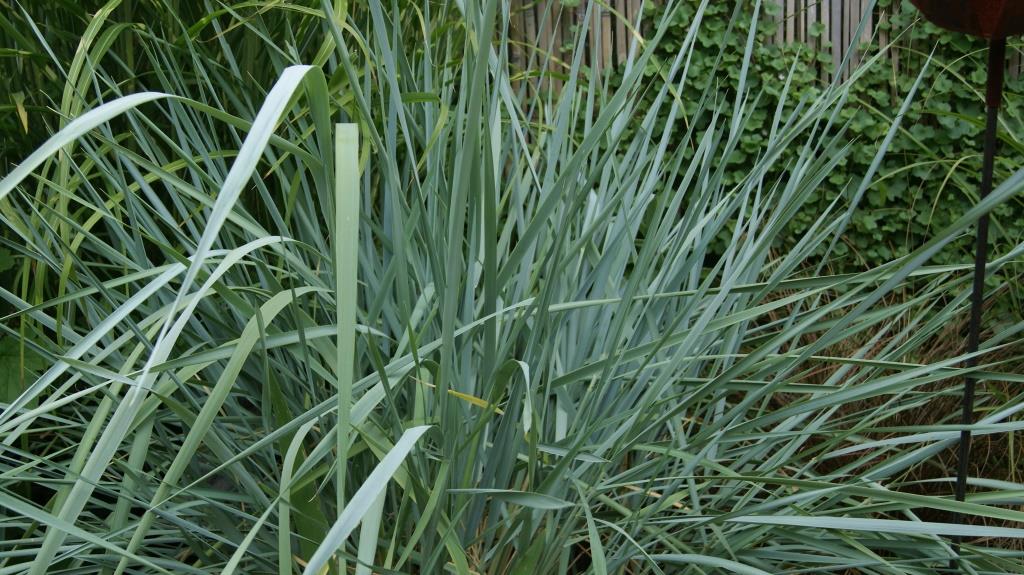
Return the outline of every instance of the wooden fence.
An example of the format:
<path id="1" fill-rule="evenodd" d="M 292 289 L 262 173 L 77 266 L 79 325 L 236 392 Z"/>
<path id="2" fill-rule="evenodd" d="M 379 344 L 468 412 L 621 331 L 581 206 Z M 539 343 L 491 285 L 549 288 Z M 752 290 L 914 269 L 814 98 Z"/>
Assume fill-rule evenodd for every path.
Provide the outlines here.
<path id="1" fill-rule="evenodd" d="M 778 4 L 778 26 L 774 42 L 804 42 L 817 48 L 822 41 L 830 41 L 834 69 L 838 67 L 847 50 L 851 46 L 865 12 L 868 17 L 862 32 L 863 39 L 870 38 L 875 15 L 867 10 L 872 0 L 765 0 Z M 571 41 L 586 18 L 587 0 L 576 2 L 574 6 L 563 5 L 553 0 L 512 0 L 510 17 L 510 35 L 525 46 L 537 46 L 541 53 L 538 58 L 550 53 L 555 69 L 573 55 Z M 643 5 L 643 0 L 602 0 L 593 6 L 589 26 L 587 49 L 583 61 L 592 68 L 598 70 L 624 62 L 628 54 L 638 13 Z M 523 50 L 515 50 L 511 57 L 518 64 L 525 65 L 531 55 Z M 812 34 L 812 29 L 820 23 L 820 34 Z"/>
<path id="2" fill-rule="evenodd" d="M 509 26 L 511 37 L 522 42 L 521 46 L 536 46 L 541 53 L 534 54 L 519 50 L 513 51 L 512 58 L 523 65 L 529 57 L 542 58 L 550 54 L 556 70 L 559 64 L 572 57 L 572 39 L 576 36 L 575 32 L 586 19 L 587 0 L 583 0 L 575 6 L 563 6 L 557 2 L 549 0 L 512 0 Z M 638 14 L 643 4 L 643 0 L 604 0 L 601 5 L 595 4 L 589 24 L 587 50 L 583 62 L 596 69 L 625 62 L 633 35 L 632 28 L 627 22 L 636 23 Z"/>
<path id="3" fill-rule="evenodd" d="M 850 63 L 853 67 L 861 60 L 855 46 L 873 37 L 876 24 L 886 20 L 889 15 L 877 8 L 871 8 L 873 0 L 763 0 L 777 4 L 778 27 L 773 42 L 804 42 L 818 49 L 828 41 L 833 64 L 821 66 L 822 79 L 829 79 L 851 48 Z M 511 38 L 522 41 L 521 46 L 537 46 L 541 54 L 519 49 L 512 51 L 513 62 L 523 67 L 538 65 L 536 60 L 530 65 L 529 58 L 543 58 L 550 53 L 553 71 L 564 66 L 573 55 L 571 41 L 586 18 L 588 0 L 577 0 L 571 5 L 560 5 L 556 0 L 512 0 L 509 25 Z M 627 22 L 635 24 L 644 0 L 600 0 L 593 5 L 584 63 L 597 70 L 624 62 L 628 54 L 633 26 Z M 1010 50 L 1009 74 L 1016 77 L 1024 68 L 1024 61 L 1017 50 Z M 880 30 L 877 39 L 883 46 L 889 39 L 886 31 Z M 850 67 L 842 70 L 843 77 L 847 77 Z M 817 27 L 819 34 L 811 33 Z M 856 38 L 860 28 L 860 39 Z"/>
<path id="4" fill-rule="evenodd" d="M 780 7 L 778 16 L 779 24 L 775 38 L 776 43 L 791 42 L 804 42 L 815 48 L 820 48 L 823 41 L 831 44 L 832 64 L 831 69 L 823 70 L 826 74 L 830 74 L 839 67 L 845 55 L 850 48 L 870 39 L 873 32 L 873 24 L 876 16 L 875 11 L 871 9 L 871 0 L 774 0 Z M 811 34 L 812 26 L 819 25 L 821 32 L 819 36 Z M 859 56 L 855 50 L 851 57 L 851 64 L 856 65 Z M 880 19 L 885 19 L 885 14 L 879 14 Z M 857 35 L 859 28 L 861 32 L 859 39 Z"/>

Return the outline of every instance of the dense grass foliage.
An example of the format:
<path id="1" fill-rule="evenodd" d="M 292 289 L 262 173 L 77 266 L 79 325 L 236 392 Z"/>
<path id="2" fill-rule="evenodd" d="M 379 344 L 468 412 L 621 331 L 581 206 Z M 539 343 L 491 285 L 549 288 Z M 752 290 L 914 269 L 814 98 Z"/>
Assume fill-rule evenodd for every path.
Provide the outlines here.
<path id="1" fill-rule="evenodd" d="M 866 56 L 880 54 L 880 61 L 862 71 L 849 90 L 849 104 L 841 111 L 850 151 L 809 199 L 809 206 L 824 207 L 846 192 L 846 188 L 869 168 L 875 156 L 877 142 L 886 135 L 901 100 L 930 56 L 933 62 L 925 74 L 924 89 L 910 108 L 878 171 L 878 175 L 829 264 L 836 271 L 853 272 L 906 255 L 956 219 L 976 201 L 981 169 L 986 44 L 984 40 L 942 30 L 921 19 L 909 0 L 881 0 L 876 7 L 874 37 L 860 47 Z M 747 105 L 752 127 L 728 160 L 727 182 L 734 184 L 746 178 L 771 130 L 771 120 L 788 79 L 793 79 L 784 106 L 795 106 L 805 98 L 816 98 L 833 67 L 831 48 L 820 27 L 810 27 L 817 45 L 773 42 L 778 4 L 767 2 L 758 26 L 751 57 L 757 73 L 746 78 L 755 97 Z M 731 21 L 734 2 L 711 3 L 705 15 L 705 40 L 695 45 L 691 62 L 693 77 L 682 95 L 694 99 L 711 84 L 724 93 L 737 89 L 750 21 Z M 996 167 L 1000 181 L 1020 167 L 1023 77 L 1009 75 L 1001 118 L 1003 150 Z M 1019 198 L 995 209 L 995 243 L 1007 249 L 1024 238 L 1024 206 Z M 672 16 L 674 22 L 655 54 L 660 59 L 671 59 L 684 37 L 698 2 L 688 2 Z M 781 249 L 789 249 L 817 219 L 816 210 L 807 210 L 794 218 L 788 234 L 779 239 Z M 973 246 L 966 235 L 934 258 L 937 263 L 958 263 Z M 799 149 L 787 150 L 772 176 L 777 177 Z M 664 9 L 650 3 L 648 18 L 665 18 Z M 645 76 L 656 81 L 658 66 L 650 64 Z M 609 80 L 617 86 L 624 71 L 620 67 Z M 1020 309 L 1018 292 L 1013 293 L 1012 309 Z M 673 145 L 684 145 L 683 134 L 675 135 Z M 711 74 L 710 69 L 721 69 L 725 73 Z M 732 23 L 734 34 L 724 34 Z M 724 48 L 721 64 L 715 64 Z"/>
<path id="2" fill-rule="evenodd" d="M 743 573 L 936 573 L 954 559 L 966 573 L 1015 573 L 1024 569 L 1021 486 L 1014 477 L 974 478 L 969 502 L 955 502 L 940 457 L 960 436 L 949 404 L 964 374 L 955 344 L 934 354 L 966 307 L 970 266 L 931 259 L 970 231 L 978 216 L 1012 201 L 1024 183 L 1021 172 L 903 256 L 857 273 L 835 275 L 827 268 L 873 188 L 905 114 L 921 96 L 926 70 L 903 89 L 869 163 L 834 200 L 822 205 L 819 192 L 850 154 L 851 87 L 878 59 L 853 77 L 795 97 L 796 69 L 790 67 L 771 115 L 759 114 L 755 49 L 759 2 L 738 8 L 718 64 L 695 69 L 695 47 L 726 32 L 704 22 L 712 3 L 668 2 L 614 84 L 583 72 L 584 29 L 559 90 L 547 90 L 545 76 L 512 80 L 507 2 L 213 3 L 175 13 L 175 4 L 111 1 L 85 28 L 71 62 L 53 62 L 66 88 L 57 125 L 0 180 L 0 215 L 21 263 L 0 295 L 12 309 L 1 325 L 33 373 L 9 395 L 0 414 L 0 573 Z M 1021 429 L 1020 323 L 1005 323 L 981 353 L 978 434 L 1004 437 Z M 721 76 L 742 45 L 734 90 L 687 88 L 709 76 Z M 1015 262 L 1024 243 L 996 252 L 993 273 Z M 809 209 L 816 215 L 795 241 L 779 242 Z M 740 177 L 724 159 L 742 148 L 750 164 Z M 670 53 L 660 42 L 680 29 L 675 10 L 690 14 Z M 899 415 L 928 413 L 928 421 L 906 425 Z"/>

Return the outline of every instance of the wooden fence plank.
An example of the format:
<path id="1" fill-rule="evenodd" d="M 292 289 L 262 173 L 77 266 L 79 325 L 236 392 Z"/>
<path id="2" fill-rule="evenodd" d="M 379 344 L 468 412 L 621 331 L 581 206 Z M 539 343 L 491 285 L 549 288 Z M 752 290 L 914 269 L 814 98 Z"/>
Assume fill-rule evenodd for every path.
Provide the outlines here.
<path id="1" fill-rule="evenodd" d="M 787 43 L 791 43 L 795 41 L 795 11 L 796 4 L 795 0 L 787 0 L 785 20 L 786 28 L 785 40 Z"/>
<path id="2" fill-rule="evenodd" d="M 601 12 L 600 5 L 596 3 L 591 9 L 590 20 L 587 24 L 590 28 L 588 43 L 590 46 L 590 68 L 596 74 L 601 74 Z"/>
<path id="3" fill-rule="evenodd" d="M 875 29 L 873 25 L 874 19 L 874 14 L 871 8 L 871 0 L 862 0 L 861 7 L 860 17 L 866 20 L 860 41 L 865 43 L 870 41 Z"/>
<path id="4" fill-rule="evenodd" d="M 629 56 L 629 52 L 633 50 L 637 43 L 637 39 L 633 35 L 633 30 L 638 30 L 638 25 L 643 26 L 640 22 L 642 18 L 641 9 L 642 11 L 642 0 L 627 0 L 628 17 L 632 30 L 627 28 L 627 33 L 629 36 L 627 40 L 627 53 L 623 59 L 624 62 L 628 62 Z"/>
<path id="5" fill-rule="evenodd" d="M 520 37 L 520 35 L 517 31 L 519 27 L 515 21 L 516 9 L 516 1 L 510 1 L 508 8 L 508 16 L 507 37 L 510 41 L 508 45 L 508 61 L 511 67 L 516 68 L 521 68 L 518 57 L 517 46 L 511 41 Z"/>
<path id="6" fill-rule="evenodd" d="M 551 23 L 552 43 L 551 50 L 553 57 L 553 63 L 556 69 L 561 68 L 560 62 L 562 59 L 562 38 L 561 25 L 562 21 L 561 16 L 562 11 L 559 3 L 555 2 L 551 2 Z"/>
<path id="7" fill-rule="evenodd" d="M 797 42 L 807 42 L 807 0 L 799 0 L 797 3 L 797 14 L 796 12 L 797 19 L 796 23 L 797 29 Z"/>
<path id="8" fill-rule="evenodd" d="M 614 32 L 615 38 L 615 58 L 614 65 L 620 65 L 625 59 L 628 47 L 627 42 L 627 35 L 628 31 L 622 19 L 629 18 L 629 6 L 627 0 L 617 0 L 615 4 L 616 11 L 620 14 L 616 16 Z"/>
<path id="9" fill-rule="evenodd" d="M 614 61 L 611 55 L 613 44 L 611 43 L 613 39 L 611 36 L 611 12 L 601 7 L 601 57 L 602 69 L 610 68 L 614 65 Z"/>
<path id="10" fill-rule="evenodd" d="M 830 0 L 820 0 L 818 3 L 818 10 L 819 20 L 823 25 L 823 30 L 820 37 L 822 44 L 829 44 L 831 50 L 833 50 L 831 42 L 830 4 Z M 824 81 L 828 81 L 831 77 L 832 71 L 827 64 L 820 65 L 821 71 L 820 78 Z"/>
<path id="11" fill-rule="evenodd" d="M 533 49 L 537 44 L 536 13 L 536 9 L 523 9 L 524 31 L 524 44 L 530 48 L 526 55 L 529 65 L 534 65 L 536 56 Z"/>
<path id="12" fill-rule="evenodd" d="M 842 21 L 843 19 L 843 30 L 841 40 L 841 46 L 844 48 L 849 45 L 854 31 L 853 22 L 854 5 L 859 3 L 855 0 L 842 0 L 843 8 Z M 843 79 L 848 78 L 850 69 L 852 65 L 852 60 L 848 58 L 849 61 L 847 66 L 843 68 Z M 847 52 L 843 49 L 843 55 Z"/>
<path id="13" fill-rule="evenodd" d="M 817 0 L 808 0 L 805 8 L 807 16 L 807 42 L 813 51 L 817 51 L 820 47 L 821 42 L 820 37 L 813 33 L 814 28 L 818 26 L 820 22 L 819 9 L 821 3 Z"/>
<path id="14" fill-rule="evenodd" d="M 781 45 L 784 41 L 785 29 L 785 0 L 772 0 L 777 5 L 776 16 L 774 17 L 777 27 L 774 36 L 774 42 Z"/>
<path id="15" fill-rule="evenodd" d="M 833 64 L 832 74 L 842 76 L 842 71 L 840 67 L 842 60 L 844 42 L 843 35 L 842 0 L 828 0 L 830 9 L 829 15 L 831 23 L 832 54 Z"/>

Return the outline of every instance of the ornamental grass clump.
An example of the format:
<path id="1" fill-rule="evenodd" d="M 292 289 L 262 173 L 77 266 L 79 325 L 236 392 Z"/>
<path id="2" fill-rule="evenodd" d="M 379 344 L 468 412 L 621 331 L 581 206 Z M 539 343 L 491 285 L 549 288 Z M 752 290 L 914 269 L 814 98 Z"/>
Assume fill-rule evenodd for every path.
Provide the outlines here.
<path id="1" fill-rule="evenodd" d="M 834 82 L 812 98 L 779 106 L 746 178 L 725 186 L 723 162 L 752 128 L 747 114 L 759 97 L 744 79 L 758 72 L 749 33 L 737 90 L 681 99 L 707 1 L 700 2 L 674 59 L 652 57 L 672 19 L 641 23 L 618 88 L 584 66 L 589 31 L 577 29 L 572 60 L 552 69 L 529 45 L 526 71 L 510 65 L 509 3 L 498 1 L 209 5 L 200 14 L 137 6 L 158 13 L 146 27 L 119 22 L 114 0 L 90 22 L 66 75 L 66 122 L 0 182 L 0 215 L 21 238 L 19 284 L 0 293 L 11 307 L 3 328 L 48 364 L 0 412 L 1 573 L 744 573 L 933 573 L 954 554 L 949 536 L 963 536 L 961 564 L 975 572 L 1020 572 L 1024 562 L 1010 542 L 1023 537 L 1020 484 L 978 478 L 967 502 L 915 492 L 912 478 L 960 437 L 953 413 L 935 413 L 931 424 L 900 426 L 892 418 L 945 398 L 965 374 L 962 355 L 929 360 L 926 352 L 967 307 L 970 265 L 928 266 L 929 258 L 1022 188 L 1023 172 L 905 257 L 856 274 L 830 275 L 827 266 L 920 84 L 908 91 L 871 168 L 820 214 L 791 250 L 776 251 L 780 233 L 850 149 L 840 117 L 850 84 Z M 987 381 L 1024 382 L 1012 372 L 1023 324 L 1012 324 L 988 341 L 976 373 Z M 1021 396 L 979 390 L 979 435 L 1020 430 Z M 1020 245 L 994 256 L 993 271 L 1020 257 Z M 757 2 L 733 16 L 757 24 Z M 955 512 L 975 521 L 956 526 L 940 519 Z M 599 3 L 579 7 L 591 18 Z"/>

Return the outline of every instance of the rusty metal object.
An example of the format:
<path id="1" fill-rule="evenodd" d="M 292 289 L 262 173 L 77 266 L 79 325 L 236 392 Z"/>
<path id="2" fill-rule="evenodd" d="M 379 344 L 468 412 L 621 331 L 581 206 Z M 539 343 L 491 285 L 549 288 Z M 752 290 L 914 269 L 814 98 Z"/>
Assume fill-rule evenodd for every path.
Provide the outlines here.
<path id="1" fill-rule="evenodd" d="M 1024 3 L 1019 0 L 911 0 L 927 19 L 938 26 L 955 31 L 991 39 L 1024 34 Z"/>
<path id="2" fill-rule="evenodd" d="M 989 40 L 986 100 L 987 109 L 980 197 L 985 198 L 992 189 L 994 159 L 998 142 L 998 112 L 1001 102 L 1004 77 L 1006 37 L 1024 34 L 1024 0 L 911 0 L 926 18 L 938 26 L 958 32 L 982 37 Z M 985 214 L 978 220 L 970 316 L 966 349 L 970 357 L 964 362 L 967 369 L 977 366 L 985 279 L 987 264 L 989 216 Z M 976 377 L 970 374 L 965 378 L 961 419 L 962 428 L 959 447 L 955 499 L 965 501 L 971 445 L 971 427 L 974 419 L 974 401 Z M 960 550 L 959 538 L 954 538 L 953 553 L 949 565 L 951 570 L 957 570 Z M 963 523 L 963 518 L 960 513 L 954 513 L 952 523 Z"/>

